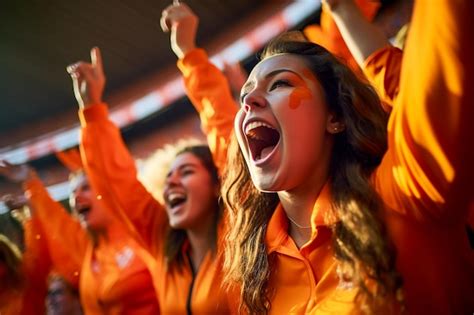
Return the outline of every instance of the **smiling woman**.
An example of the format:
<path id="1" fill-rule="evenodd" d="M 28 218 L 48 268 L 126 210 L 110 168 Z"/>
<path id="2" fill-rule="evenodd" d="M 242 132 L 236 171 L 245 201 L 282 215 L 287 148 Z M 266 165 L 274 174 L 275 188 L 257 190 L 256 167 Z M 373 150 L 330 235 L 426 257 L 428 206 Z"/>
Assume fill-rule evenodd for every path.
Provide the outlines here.
<path id="1" fill-rule="evenodd" d="M 291 302 L 282 304 L 280 285 L 271 273 L 274 264 L 284 266 L 289 263 L 280 254 L 284 251 L 296 257 L 319 242 L 321 246 L 330 244 L 325 232 L 316 240 L 312 227 L 317 231 L 324 230 L 323 226 L 332 227 L 335 239 L 346 238 L 343 247 L 334 242 L 334 254 L 341 261 L 330 268 L 334 273 L 338 267 L 359 286 L 368 291 L 365 280 L 356 280 L 359 275 L 353 262 L 357 259 L 371 266 L 373 282 L 394 295 L 400 284 L 394 271 L 394 259 L 385 239 L 381 222 L 377 216 L 379 206 L 375 192 L 369 187 L 369 175 L 379 162 L 386 148 L 385 132 L 386 118 L 375 93 L 369 86 L 360 82 L 353 73 L 322 48 L 302 40 L 294 41 L 297 35 L 290 33 L 279 38 L 268 46 L 260 62 L 251 73 L 242 93 L 242 108 L 234 121 L 240 152 L 232 152 L 228 175 L 224 183 L 225 199 L 232 211 L 232 229 L 228 237 L 226 263 L 229 279 L 242 283 L 243 301 L 251 312 L 261 312 L 268 308 L 291 311 L 303 310 L 310 305 L 307 298 L 294 292 Z M 288 219 L 288 234 L 295 243 L 279 249 L 271 249 L 274 221 L 282 215 L 282 208 Z M 346 230 L 345 223 L 350 217 L 346 208 L 343 217 L 336 209 L 350 199 L 354 204 L 352 212 L 359 217 L 360 230 Z M 331 191 L 334 206 L 317 204 L 319 198 Z M 368 242 L 360 248 L 351 241 L 368 237 Z M 327 259 L 331 251 L 321 251 L 318 259 Z M 335 222 L 336 217 L 343 220 L 338 225 L 329 225 L 324 222 Z M 267 249 L 259 244 L 262 239 L 268 240 Z M 245 200 L 240 197 L 244 191 L 251 192 Z M 320 282 L 312 292 L 318 292 L 318 287 L 328 285 Z M 255 294 L 261 290 L 267 292 L 266 296 Z M 256 240 L 247 244 L 243 238 Z M 315 214 L 313 206 L 322 208 Z M 282 206 L 275 210 L 278 199 Z M 234 257 L 247 257 L 244 261 Z M 308 258 L 311 263 L 317 257 Z M 265 254 L 269 249 L 270 257 Z"/>
<path id="2" fill-rule="evenodd" d="M 472 131 L 468 121 L 472 120 L 472 94 L 465 77 L 473 74 L 472 51 L 465 29 L 468 19 L 467 2 L 440 1 L 436 7 L 422 0 L 416 2 L 414 16 L 400 75 L 400 91 L 393 103 L 393 110 L 388 118 L 372 87 L 362 81 L 325 49 L 294 33 L 282 35 L 269 44 L 242 90 L 242 106 L 235 119 L 235 139 L 229 150 L 229 163 L 223 186 L 223 195 L 230 214 L 230 228 L 225 248 L 225 269 L 227 282 L 241 287 L 241 307 L 250 313 L 288 313 L 341 314 L 368 313 L 381 314 L 400 313 L 405 309 L 410 313 L 468 313 L 473 308 L 474 280 L 472 261 L 464 227 L 470 194 L 465 188 L 472 179 L 472 148 L 464 145 Z M 432 23 L 441 16 L 446 19 L 447 24 Z M 347 1 L 328 1 L 334 6 Z M 426 33 L 426 24 L 433 28 Z"/>

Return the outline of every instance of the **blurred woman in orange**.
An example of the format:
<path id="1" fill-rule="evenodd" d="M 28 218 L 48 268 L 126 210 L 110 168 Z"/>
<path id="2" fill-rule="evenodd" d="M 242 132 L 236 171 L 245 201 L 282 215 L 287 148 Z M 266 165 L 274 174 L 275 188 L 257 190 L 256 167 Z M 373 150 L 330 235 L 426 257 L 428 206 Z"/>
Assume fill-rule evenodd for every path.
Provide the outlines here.
<path id="1" fill-rule="evenodd" d="M 87 177 L 82 171 L 73 172 L 70 179 L 71 189 L 70 202 L 72 211 L 80 219 L 77 220 L 67 213 L 60 203 L 53 200 L 33 169 L 25 164 L 21 165 L 4 164 L 3 173 L 11 180 L 23 183 L 23 187 L 32 209 L 33 217 L 40 222 L 55 270 L 74 285 L 78 285 L 82 304 L 85 314 L 157 314 L 159 310 L 150 274 L 141 258 L 142 248 L 130 235 L 122 224 L 102 206 L 101 198 L 90 188 Z"/>
<path id="2" fill-rule="evenodd" d="M 121 137 L 119 129 L 109 120 L 107 105 L 102 102 L 102 94 L 105 82 L 100 51 L 95 47 L 91 52 L 92 63 L 79 62 L 67 68 L 72 77 L 76 97 L 80 106 L 81 136 L 81 148 L 85 168 L 90 177 L 92 187 L 100 196 L 110 210 L 128 226 L 131 232 L 150 253 L 145 259 L 152 275 L 161 310 L 164 314 L 182 314 L 186 313 L 203 314 L 224 314 L 229 312 L 226 296 L 221 287 L 222 278 L 221 257 L 221 234 L 219 226 L 222 210 L 218 202 L 219 192 L 219 182 L 218 171 L 214 163 L 222 160 L 222 154 L 219 150 L 219 146 L 211 146 L 212 154 L 207 146 L 193 146 L 177 151 L 167 173 L 163 193 L 164 205 L 157 202 L 138 180 L 135 163 Z M 221 143 L 227 135 L 216 135 L 214 143 Z"/>
<path id="3" fill-rule="evenodd" d="M 44 234 L 40 224 L 36 218 L 30 218 L 25 216 L 22 220 L 24 235 L 25 251 L 22 253 L 17 246 L 4 235 L 0 234 L 0 314 L 19 314 L 32 315 L 44 312 L 44 302 L 46 295 L 46 279 L 51 267 L 50 256 L 44 238 Z M 11 210 L 24 206 L 24 199 L 11 196 L 3 199 Z M 4 169 L 0 162 L 0 174 L 4 174 Z"/>

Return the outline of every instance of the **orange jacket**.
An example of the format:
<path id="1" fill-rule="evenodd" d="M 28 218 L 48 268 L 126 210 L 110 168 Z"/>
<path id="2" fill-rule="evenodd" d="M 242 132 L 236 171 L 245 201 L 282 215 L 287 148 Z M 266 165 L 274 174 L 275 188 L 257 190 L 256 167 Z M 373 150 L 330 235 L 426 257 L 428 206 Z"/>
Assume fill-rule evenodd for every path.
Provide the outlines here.
<path id="1" fill-rule="evenodd" d="M 54 269 L 72 283 L 79 283 L 79 288 L 81 303 L 86 314 L 156 314 L 159 310 L 151 280 L 151 276 L 139 255 L 142 250 L 136 241 L 125 232 L 122 237 L 112 240 L 99 239 L 97 247 L 95 246 L 80 223 L 69 215 L 62 206 L 51 198 L 40 180 L 36 178 L 25 182 L 25 188 L 31 195 L 30 202 L 36 216 L 43 226 L 47 243 L 51 253 Z"/>
<path id="2" fill-rule="evenodd" d="M 0 314 L 14 314 L 31 315 L 44 313 L 45 309 L 45 301 L 47 290 L 47 277 L 51 267 L 51 262 L 48 250 L 44 238 L 44 234 L 39 221 L 35 217 L 24 223 L 23 227 L 24 231 L 24 236 L 25 250 L 23 254 L 21 270 L 24 282 L 19 290 L 4 289 L 0 288 Z"/>
<path id="3" fill-rule="evenodd" d="M 186 314 L 188 296 L 192 285 L 190 308 L 194 314 L 207 314 L 211 313 L 222 314 L 229 312 L 226 296 L 221 288 L 221 267 L 220 250 L 217 251 L 216 258 L 210 251 L 206 256 L 197 273 L 194 277 L 190 265 L 186 264 L 180 269 L 175 266 L 168 267 L 163 249 L 166 231 L 169 227 L 165 210 L 137 180 L 135 163 L 122 140 L 119 129 L 108 119 L 107 107 L 103 103 L 88 107 L 80 112 L 80 118 L 82 126 L 82 142 L 81 149 L 90 181 L 95 190 L 102 195 L 104 200 L 129 227 L 132 234 L 137 236 L 152 255 L 145 257 L 148 267 L 153 276 L 153 280 L 162 312 L 166 314 Z M 217 165 L 222 164 L 222 148 L 227 148 L 227 143 L 220 138 L 222 129 L 217 132 L 210 130 L 208 140 Z M 216 125 L 223 125 L 217 120 L 212 120 Z"/>

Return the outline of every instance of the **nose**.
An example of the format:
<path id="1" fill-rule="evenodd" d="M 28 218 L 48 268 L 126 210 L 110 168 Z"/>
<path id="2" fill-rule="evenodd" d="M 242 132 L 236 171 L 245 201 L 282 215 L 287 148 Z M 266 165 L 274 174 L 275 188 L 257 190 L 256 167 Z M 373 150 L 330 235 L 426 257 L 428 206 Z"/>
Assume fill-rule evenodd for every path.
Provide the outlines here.
<path id="1" fill-rule="evenodd" d="M 171 186 L 178 185 L 180 181 L 180 177 L 178 173 L 179 172 L 171 172 L 167 177 L 165 181 L 165 185 L 167 186 Z"/>
<path id="2" fill-rule="evenodd" d="M 250 92 L 244 97 L 242 106 L 244 111 L 247 113 L 252 110 L 254 110 L 257 108 L 263 108 L 267 105 L 266 100 L 260 93 L 255 90 L 251 91 L 253 92 Z"/>

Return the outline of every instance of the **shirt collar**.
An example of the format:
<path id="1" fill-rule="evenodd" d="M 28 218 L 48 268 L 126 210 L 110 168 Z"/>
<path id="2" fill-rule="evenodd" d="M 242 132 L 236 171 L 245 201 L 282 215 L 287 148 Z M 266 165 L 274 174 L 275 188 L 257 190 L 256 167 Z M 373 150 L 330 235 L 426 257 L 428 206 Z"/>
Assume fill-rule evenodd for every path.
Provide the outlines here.
<path id="1" fill-rule="evenodd" d="M 329 181 L 326 183 L 321 190 L 313 208 L 311 219 L 312 234 L 311 241 L 316 238 L 318 231 L 318 227 L 323 226 L 329 226 L 334 224 L 339 221 L 339 219 L 333 210 L 331 189 Z M 288 231 L 289 221 L 280 202 L 275 210 L 268 224 L 266 235 L 266 241 L 268 252 L 274 251 L 277 247 L 281 246 L 283 242 L 288 236 L 287 231 Z"/>

